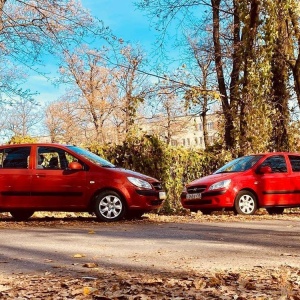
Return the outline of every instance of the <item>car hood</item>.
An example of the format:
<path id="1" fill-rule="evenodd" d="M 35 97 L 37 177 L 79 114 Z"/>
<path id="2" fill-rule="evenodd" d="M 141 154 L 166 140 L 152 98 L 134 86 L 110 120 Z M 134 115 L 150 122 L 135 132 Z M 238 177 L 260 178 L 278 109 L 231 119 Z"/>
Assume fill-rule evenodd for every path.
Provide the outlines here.
<path id="1" fill-rule="evenodd" d="M 114 168 L 110 170 L 114 170 L 118 172 L 118 173 L 122 173 L 126 176 L 130 176 L 139 178 L 149 182 L 157 182 L 158 180 L 154 178 L 138 172 L 127 169 L 121 168 Z"/>
<path id="2" fill-rule="evenodd" d="M 240 172 L 237 172 L 233 173 L 224 173 L 212 174 L 195 180 L 188 184 L 188 186 L 201 185 L 209 185 L 214 183 L 217 182 L 228 179 L 231 179 L 240 174 Z"/>

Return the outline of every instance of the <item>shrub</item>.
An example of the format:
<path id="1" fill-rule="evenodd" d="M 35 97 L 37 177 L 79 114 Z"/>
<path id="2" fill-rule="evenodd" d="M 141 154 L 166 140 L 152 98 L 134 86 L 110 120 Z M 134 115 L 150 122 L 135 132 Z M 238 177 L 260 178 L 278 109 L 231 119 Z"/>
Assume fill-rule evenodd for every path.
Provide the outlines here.
<path id="1" fill-rule="evenodd" d="M 180 201 L 180 195 L 185 184 L 197 178 L 210 174 L 221 166 L 227 161 L 231 159 L 231 153 L 220 150 L 212 150 L 208 151 L 169 146 L 154 136 L 145 135 L 141 137 L 130 137 L 125 140 L 123 144 L 119 145 L 89 145 L 87 149 L 103 157 L 120 167 L 133 170 L 161 180 L 167 193 L 167 198 L 160 212 L 169 213 L 177 213 L 183 211 Z"/>

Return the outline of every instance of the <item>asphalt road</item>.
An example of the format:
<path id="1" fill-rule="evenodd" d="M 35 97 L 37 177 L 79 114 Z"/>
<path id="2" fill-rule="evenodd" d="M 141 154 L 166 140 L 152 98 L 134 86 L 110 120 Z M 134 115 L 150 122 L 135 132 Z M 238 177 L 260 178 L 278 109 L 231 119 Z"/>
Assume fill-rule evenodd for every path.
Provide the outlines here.
<path id="1" fill-rule="evenodd" d="M 296 267 L 300 267 L 300 220 L 272 220 L 257 220 L 245 222 L 207 223 L 190 222 L 186 223 L 163 223 L 142 221 L 113 223 L 80 222 L 72 221 L 72 226 L 65 225 L 59 220 L 46 224 L 42 222 L 40 226 L 38 221 L 24 223 L 17 226 L 1 224 L 0 266 L 1 274 L 6 275 L 25 273 L 77 271 L 82 272 L 86 271 L 86 266 L 106 268 L 113 270 L 152 270 L 156 272 L 195 271 L 208 269 L 225 270 L 250 269 L 254 267 L 275 267 L 285 265 Z"/>

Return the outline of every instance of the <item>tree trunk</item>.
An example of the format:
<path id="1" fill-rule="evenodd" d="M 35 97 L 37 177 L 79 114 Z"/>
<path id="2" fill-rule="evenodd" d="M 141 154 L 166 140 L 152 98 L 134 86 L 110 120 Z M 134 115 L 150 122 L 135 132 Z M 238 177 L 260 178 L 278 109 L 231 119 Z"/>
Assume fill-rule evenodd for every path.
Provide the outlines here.
<path id="1" fill-rule="evenodd" d="M 225 83 L 223 67 L 222 58 L 221 44 L 220 39 L 220 18 L 219 14 L 220 8 L 220 4 L 221 0 L 211 0 L 212 7 L 213 13 L 213 32 L 214 52 L 214 56 L 218 83 L 219 91 L 221 95 L 221 99 L 222 107 L 224 115 L 225 123 L 224 127 L 224 131 L 225 149 L 233 149 L 235 145 L 234 144 L 234 139 L 233 134 L 234 128 L 233 121 L 233 117 L 226 89 L 226 85 Z"/>
<path id="2" fill-rule="evenodd" d="M 271 69 L 273 77 L 272 79 L 273 87 L 273 95 L 272 100 L 275 113 L 274 117 L 272 119 L 273 130 L 273 134 L 272 138 L 273 146 L 271 150 L 282 151 L 289 151 L 288 132 L 289 109 L 288 106 L 289 94 L 287 85 L 289 77 L 288 72 L 288 67 L 285 59 L 287 51 L 288 45 L 288 35 L 286 25 L 286 16 L 284 16 L 281 9 L 279 9 L 277 18 L 278 22 L 278 37 L 276 41 L 275 50 L 272 59 L 272 69 Z"/>
<path id="3" fill-rule="evenodd" d="M 240 136 L 239 151 L 239 155 L 244 155 L 247 151 L 248 147 L 247 138 L 247 118 L 248 108 L 250 107 L 253 100 L 251 89 L 251 84 L 250 73 L 253 69 L 253 63 L 255 59 L 255 50 L 254 46 L 259 22 L 260 0 L 251 0 L 251 2 L 248 28 L 245 28 L 243 38 L 245 47 L 244 54 L 244 74 L 243 91 L 242 96 L 240 100 Z"/>
<path id="4" fill-rule="evenodd" d="M 295 12 L 294 10 L 290 9 L 289 12 L 290 17 L 293 29 L 293 33 L 297 43 L 295 43 L 295 47 L 298 46 L 298 47 L 297 51 L 293 51 L 293 53 L 298 53 L 298 55 L 296 59 L 292 60 L 288 59 L 288 61 L 290 64 L 294 78 L 295 90 L 297 97 L 299 109 L 300 107 L 300 32 L 299 17 Z"/>

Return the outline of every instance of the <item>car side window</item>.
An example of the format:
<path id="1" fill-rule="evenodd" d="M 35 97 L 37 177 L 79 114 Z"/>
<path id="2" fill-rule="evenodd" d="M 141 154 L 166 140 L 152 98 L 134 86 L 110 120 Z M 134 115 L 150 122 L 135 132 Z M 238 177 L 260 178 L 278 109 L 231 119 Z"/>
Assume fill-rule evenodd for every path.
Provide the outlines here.
<path id="1" fill-rule="evenodd" d="M 300 172 L 300 156 L 290 155 L 288 156 L 292 167 L 292 171 L 295 172 Z"/>
<path id="2" fill-rule="evenodd" d="M 262 164 L 261 166 L 270 166 L 272 170 L 272 173 L 285 173 L 287 172 L 287 168 L 286 163 L 284 156 L 280 155 L 275 155 L 277 156 L 272 156 L 267 158 Z"/>
<path id="3" fill-rule="evenodd" d="M 74 161 L 78 161 L 76 158 L 63 150 L 59 148 L 53 147 L 38 147 L 37 159 L 36 166 L 37 169 L 56 170 L 63 170 L 67 169 L 70 162 Z"/>
<path id="4" fill-rule="evenodd" d="M 28 147 L 15 147 L 11 148 L 6 148 L 2 150 L 1 151 L 0 155 L 1 163 L 1 167 L 3 168 L 16 169 L 27 169 L 29 165 L 30 149 L 32 148 Z"/>

